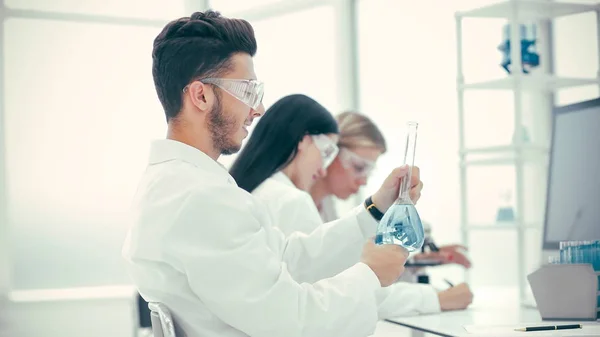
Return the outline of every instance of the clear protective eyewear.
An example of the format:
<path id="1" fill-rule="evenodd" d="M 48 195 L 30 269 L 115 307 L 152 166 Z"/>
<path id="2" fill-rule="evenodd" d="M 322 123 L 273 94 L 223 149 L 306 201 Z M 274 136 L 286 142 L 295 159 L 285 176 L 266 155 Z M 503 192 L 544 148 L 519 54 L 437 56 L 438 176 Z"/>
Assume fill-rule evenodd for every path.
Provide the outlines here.
<path id="1" fill-rule="evenodd" d="M 335 142 L 327 136 L 323 134 L 313 135 L 311 137 L 315 145 L 320 152 L 322 159 L 322 166 L 325 170 L 333 161 L 336 157 L 339 151 L 339 149 Z"/>
<path id="2" fill-rule="evenodd" d="M 236 79 L 214 78 L 205 78 L 198 81 L 207 84 L 212 84 L 222 89 L 254 110 L 258 110 L 264 95 L 264 83 L 258 80 Z M 187 85 L 183 91 L 187 91 Z"/>
<path id="3" fill-rule="evenodd" d="M 342 148 L 339 152 L 339 156 L 341 164 L 347 169 L 351 169 L 356 176 L 365 178 L 369 176 L 375 168 L 375 162 L 364 158 L 346 148 Z"/>

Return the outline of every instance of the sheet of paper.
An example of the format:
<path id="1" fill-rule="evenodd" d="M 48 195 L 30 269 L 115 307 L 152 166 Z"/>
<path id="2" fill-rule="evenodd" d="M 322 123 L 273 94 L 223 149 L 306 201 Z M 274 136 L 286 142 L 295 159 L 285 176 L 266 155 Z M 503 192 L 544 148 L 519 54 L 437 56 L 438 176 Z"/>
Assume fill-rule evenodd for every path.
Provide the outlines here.
<path id="1" fill-rule="evenodd" d="M 463 328 L 470 334 L 489 337 L 496 336 L 500 337 L 501 336 L 521 336 L 525 337 L 544 336 L 578 337 L 596 336 L 600 336 L 600 324 L 596 323 L 582 323 L 583 329 L 556 330 L 528 332 L 514 331 L 514 329 L 526 327 L 568 324 L 564 322 L 556 323 L 538 323 L 530 323 L 511 325 L 464 325 Z"/>

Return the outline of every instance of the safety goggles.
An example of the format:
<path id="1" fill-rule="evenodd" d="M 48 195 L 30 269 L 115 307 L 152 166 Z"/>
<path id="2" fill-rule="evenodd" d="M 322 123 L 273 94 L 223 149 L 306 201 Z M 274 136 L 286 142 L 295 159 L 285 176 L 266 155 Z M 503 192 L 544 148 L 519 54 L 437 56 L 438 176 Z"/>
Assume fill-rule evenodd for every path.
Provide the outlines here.
<path id="1" fill-rule="evenodd" d="M 320 152 L 322 159 L 322 166 L 325 170 L 333 161 L 336 157 L 338 153 L 339 149 L 335 142 L 327 136 L 323 134 L 313 135 L 311 137 L 315 145 Z"/>
<path id="2" fill-rule="evenodd" d="M 262 102 L 264 94 L 264 83 L 257 80 L 235 79 L 213 78 L 204 78 L 199 81 L 205 84 L 212 84 L 222 89 L 254 110 L 257 110 Z M 187 85 L 184 90 L 184 93 L 187 89 Z"/>
<path id="3" fill-rule="evenodd" d="M 347 169 L 352 170 L 355 176 L 365 178 L 369 176 L 375 168 L 375 162 L 364 158 L 360 156 L 346 148 L 342 148 L 339 152 L 339 156 L 341 164 Z"/>

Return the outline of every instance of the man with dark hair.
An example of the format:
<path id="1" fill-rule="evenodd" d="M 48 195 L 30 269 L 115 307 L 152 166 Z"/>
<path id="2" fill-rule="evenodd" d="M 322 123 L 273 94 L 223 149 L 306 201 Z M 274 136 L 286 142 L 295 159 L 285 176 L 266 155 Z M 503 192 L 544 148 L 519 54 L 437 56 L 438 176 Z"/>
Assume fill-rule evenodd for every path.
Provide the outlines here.
<path id="1" fill-rule="evenodd" d="M 377 319 L 376 290 L 391 284 L 402 274 L 408 253 L 403 248 L 393 245 L 375 245 L 372 239 L 377 227 L 376 216 L 387 209 L 397 197 L 400 181 L 407 171 L 406 167 L 395 169 L 375 194 L 345 217 L 308 235 L 293 235 L 288 239 L 274 227 L 263 205 L 239 187 L 217 160 L 220 155 L 238 152 L 253 120 L 265 113 L 262 104 L 263 84 L 256 79 L 252 58 L 257 48 L 252 27 L 247 21 L 226 18 L 215 12 L 209 11 L 176 20 L 168 24 L 154 41 L 153 74 L 157 93 L 165 111 L 168 127 L 167 139 L 152 143 L 149 163 L 135 197 L 131 227 L 122 251 L 134 282 L 146 301 L 163 303 L 171 311 L 177 328 L 187 336 L 251 336 L 255 337 L 294 336 L 366 336 L 373 333 Z M 361 262 L 348 261 L 348 269 L 333 277 L 311 284 L 294 282 L 295 275 L 310 273 L 347 258 L 339 253 L 351 246 L 362 250 Z"/>
<path id="2" fill-rule="evenodd" d="M 232 154 L 240 149 L 242 139 L 247 135 L 246 127 L 252 123 L 252 119 L 261 115 L 264 111 L 262 104 L 263 84 L 257 80 L 253 68 L 252 57 L 256 54 L 257 46 L 253 30 L 250 24 L 243 20 L 227 19 L 214 12 L 210 11 L 206 13 L 195 13 L 189 18 L 183 18 L 169 23 L 157 37 L 154 42 L 152 71 L 157 94 L 163 106 L 169 126 L 169 138 L 181 136 L 187 138 L 186 133 L 202 136 L 199 144 L 189 144 L 204 152 L 216 160 L 220 154 Z M 205 122 L 205 130 L 189 129 L 200 125 L 192 122 L 197 119 L 197 113 L 206 110 Z M 190 99 L 190 103 L 197 108 L 188 116 L 189 109 L 183 111 L 184 97 Z M 222 98 L 220 90 L 209 90 L 217 87 L 238 99 Z M 235 112 L 228 115 L 223 111 Z"/>

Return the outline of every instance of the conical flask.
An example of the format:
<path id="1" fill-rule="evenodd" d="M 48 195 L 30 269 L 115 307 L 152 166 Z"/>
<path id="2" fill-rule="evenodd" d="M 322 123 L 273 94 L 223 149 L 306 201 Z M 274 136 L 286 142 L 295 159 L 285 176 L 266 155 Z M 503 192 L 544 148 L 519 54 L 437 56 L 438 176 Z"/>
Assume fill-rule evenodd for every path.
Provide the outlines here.
<path id="1" fill-rule="evenodd" d="M 404 159 L 404 164 L 409 166 L 409 170 L 401 181 L 398 198 L 392 206 L 388 209 L 379 223 L 375 240 L 376 244 L 396 244 L 402 246 L 410 252 L 420 250 L 424 242 L 424 229 L 419 215 L 409 195 L 412 169 L 415 157 L 418 123 L 414 122 L 407 122 L 407 135 Z"/>

